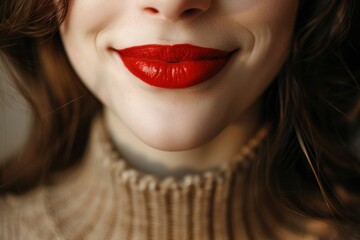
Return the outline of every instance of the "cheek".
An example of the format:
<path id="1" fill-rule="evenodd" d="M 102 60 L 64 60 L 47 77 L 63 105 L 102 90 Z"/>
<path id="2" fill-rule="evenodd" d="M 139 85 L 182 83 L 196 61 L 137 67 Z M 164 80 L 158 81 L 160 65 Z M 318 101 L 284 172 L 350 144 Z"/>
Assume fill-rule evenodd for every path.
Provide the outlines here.
<path id="1" fill-rule="evenodd" d="M 66 31 L 79 31 L 85 35 L 89 35 L 96 34 L 110 24 L 115 15 L 121 14 L 118 10 L 124 8 L 120 6 L 122 1 L 115 1 L 111 0 L 107 1 L 89 0 L 77 0 L 75 1 L 70 1 L 70 4 L 68 8 L 68 12 L 64 22 L 62 24 L 62 28 Z"/>
<path id="2" fill-rule="evenodd" d="M 292 16 L 293 10 L 297 8 L 298 2 L 300 0 L 221 0 L 219 4 L 221 11 L 231 15 L 234 14 L 253 13 L 257 12 L 259 15 L 255 16 L 258 18 L 264 18 L 273 19 L 277 17 L 281 17 L 281 15 L 287 15 Z"/>
<path id="3" fill-rule="evenodd" d="M 237 73 L 237 89 L 242 91 L 243 94 L 237 96 L 237 103 L 248 103 L 253 101 L 262 94 L 279 72 L 288 54 L 289 45 L 290 45 L 297 12 L 297 1 L 291 0 L 258 0 L 252 1 L 237 1 L 251 4 L 251 8 L 245 8 L 245 5 L 235 5 L 232 14 L 229 16 L 232 28 L 236 30 L 236 27 L 243 29 L 251 36 L 252 44 L 248 44 L 243 50 L 243 56 L 238 65 L 240 66 Z M 243 40 L 240 33 L 237 41 L 241 43 Z M 239 7 L 237 12 L 235 7 Z"/>
<path id="4" fill-rule="evenodd" d="M 287 34 L 291 34 L 297 14 L 298 0 L 254 0 L 256 1 L 248 0 L 240 1 L 228 0 L 228 5 L 225 7 L 230 9 L 226 13 L 233 23 L 233 27 L 237 23 L 237 27 L 246 29 L 257 37 L 275 37 Z"/>
<path id="5" fill-rule="evenodd" d="M 254 42 L 252 55 L 249 60 L 250 63 L 254 60 L 260 61 L 259 64 L 264 63 L 263 67 L 269 64 L 269 68 L 279 68 L 287 54 L 293 33 L 297 13 L 298 1 L 296 0 L 259 0 L 257 5 L 254 5 L 252 9 L 236 15 L 233 17 L 253 35 Z"/>
<path id="6" fill-rule="evenodd" d="M 105 63 L 103 54 L 99 54 L 97 46 L 97 39 L 102 30 L 112 22 L 112 19 L 116 13 L 114 9 L 115 2 L 123 2 L 110 0 L 106 2 L 89 0 L 76 0 L 74 1 L 70 1 L 70 3 L 66 17 L 60 26 L 60 33 L 64 48 L 71 63 L 75 71 L 85 85 L 99 97 L 103 98 L 107 96 L 105 87 L 101 80 L 108 74 L 104 67 Z"/>

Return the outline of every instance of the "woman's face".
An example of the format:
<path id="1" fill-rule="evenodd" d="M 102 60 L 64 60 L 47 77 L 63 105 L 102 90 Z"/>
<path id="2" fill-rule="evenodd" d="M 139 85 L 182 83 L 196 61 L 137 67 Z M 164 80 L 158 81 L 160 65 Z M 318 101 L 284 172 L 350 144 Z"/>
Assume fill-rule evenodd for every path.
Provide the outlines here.
<path id="1" fill-rule="evenodd" d="M 113 112 L 122 123 L 141 140 L 150 146 L 164 150 L 180 150 L 193 148 L 207 143 L 228 126 L 244 117 L 278 73 L 286 58 L 295 22 L 298 0 L 105 0 L 72 0 L 70 5 L 68 14 L 60 29 L 63 42 L 70 61 L 80 78 L 108 110 Z M 207 48 L 222 50 L 230 54 L 224 54 Z M 141 46 L 132 50 L 120 51 L 135 46 Z"/>

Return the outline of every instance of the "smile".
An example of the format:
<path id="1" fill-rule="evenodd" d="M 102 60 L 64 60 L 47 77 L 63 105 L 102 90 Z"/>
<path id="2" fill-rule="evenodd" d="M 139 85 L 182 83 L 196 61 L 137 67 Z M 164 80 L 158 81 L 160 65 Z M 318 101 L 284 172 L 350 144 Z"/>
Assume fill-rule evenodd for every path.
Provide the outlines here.
<path id="1" fill-rule="evenodd" d="M 229 52 L 216 49 L 199 47 L 188 44 L 166 45 L 161 45 L 151 44 L 149 45 L 138 46 L 122 49 L 117 51 L 124 64 L 131 73 L 146 83 L 153 86 L 163 88 L 187 88 L 204 82 L 212 78 L 222 70 L 226 64 L 232 52 Z"/>

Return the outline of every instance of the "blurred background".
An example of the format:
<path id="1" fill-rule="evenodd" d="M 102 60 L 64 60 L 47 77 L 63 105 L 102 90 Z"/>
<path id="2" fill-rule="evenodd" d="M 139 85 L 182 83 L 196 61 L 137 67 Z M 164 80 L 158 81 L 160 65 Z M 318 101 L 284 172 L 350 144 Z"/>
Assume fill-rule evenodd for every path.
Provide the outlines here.
<path id="1" fill-rule="evenodd" d="M 15 154 L 15 153 L 20 151 L 22 145 L 24 144 L 29 132 L 31 125 L 31 112 L 28 107 L 25 101 L 17 91 L 15 87 L 5 76 L 4 71 L 1 71 L 3 66 L 0 66 L 0 161 L 4 160 Z"/>

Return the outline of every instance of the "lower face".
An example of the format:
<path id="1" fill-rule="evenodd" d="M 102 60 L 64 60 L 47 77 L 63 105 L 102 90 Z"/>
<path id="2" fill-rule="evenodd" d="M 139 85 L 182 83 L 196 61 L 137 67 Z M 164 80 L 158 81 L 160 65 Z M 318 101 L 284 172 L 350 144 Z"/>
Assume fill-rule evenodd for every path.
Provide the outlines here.
<path id="1" fill-rule="evenodd" d="M 182 150 L 194 148 L 208 143 L 231 124 L 239 122 L 243 119 L 249 119 L 245 115 L 249 113 L 249 109 L 260 106 L 255 104 L 280 70 L 287 56 L 295 22 L 298 0 L 199 0 L 200 5 L 191 6 L 191 1 L 121 0 L 75 0 L 70 3 L 68 14 L 60 29 L 62 40 L 67 54 L 73 67 L 82 81 L 103 104 L 105 108 L 115 114 L 118 121 L 142 141 L 153 148 L 164 150 Z M 200 47 L 216 49 L 232 53 L 226 63 L 214 76 L 201 78 L 202 82 L 190 82 L 186 85 L 153 85 L 154 78 L 147 82 L 129 68 L 120 56 L 118 50 L 150 44 L 169 46 L 179 44 L 189 44 Z M 201 9 L 192 16 L 185 16 L 177 13 L 184 12 L 186 3 L 188 8 Z M 162 15 L 163 10 L 175 15 Z M 161 9 L 157 13 L 153 9 Z"/>

